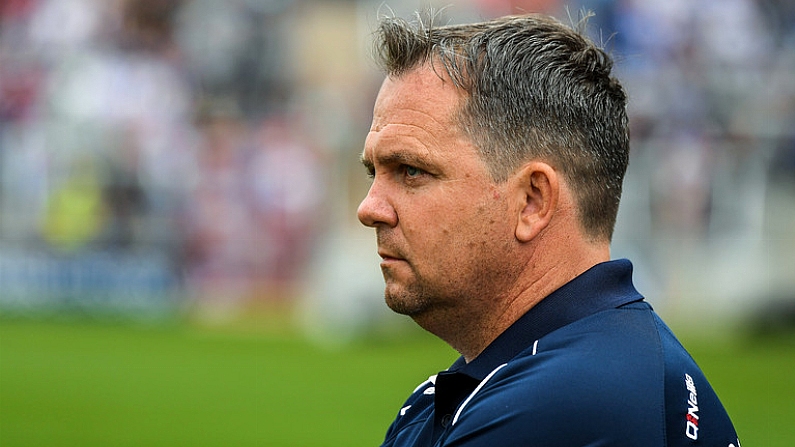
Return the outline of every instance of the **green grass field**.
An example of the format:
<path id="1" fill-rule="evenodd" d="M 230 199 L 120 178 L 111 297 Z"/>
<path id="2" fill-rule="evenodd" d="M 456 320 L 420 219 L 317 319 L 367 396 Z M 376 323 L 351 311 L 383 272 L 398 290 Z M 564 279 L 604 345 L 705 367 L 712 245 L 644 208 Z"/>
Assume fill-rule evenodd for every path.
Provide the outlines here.
<path id="1" fill-rule="evenodd" d="M 447 346 L 429 336 L 413 332 L 400 339 L 363 340 L 332 350 L 319 347 L 288 331 L 256 333 L 204 329 L 186 325 L 146 328 L 120 324 L 52 323 L 0 320 L 0 447 L 57 446 L 355 446 L 378 445 L 388 424 L 409 392 L 427 376 L 449 365 L 456 356 Z M 795 443 L 795 344 L 782 340 L 732 339 L 717 343 L 691 337 L 684 340 L 715 386 L 733 418 L 744 446 L 789 447 Z"/>

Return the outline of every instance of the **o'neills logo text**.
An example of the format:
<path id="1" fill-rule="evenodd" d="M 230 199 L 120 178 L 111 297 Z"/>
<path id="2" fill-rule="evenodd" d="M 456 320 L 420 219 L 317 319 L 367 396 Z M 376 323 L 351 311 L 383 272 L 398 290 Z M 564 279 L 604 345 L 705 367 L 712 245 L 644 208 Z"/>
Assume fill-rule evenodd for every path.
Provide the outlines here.
<path id="1" fill-rule="evenodd" d="M 689 374 L 685 374 L 685 384 L 689 393 L 687 401 L 688 409 L 686 419 L 686 433 L 687 437 L 693 440 L 698 440 L 698 428 L 699 418 L 698 413 L 699 409 L 697 405 L 697 391 L 693 379 Z"/>

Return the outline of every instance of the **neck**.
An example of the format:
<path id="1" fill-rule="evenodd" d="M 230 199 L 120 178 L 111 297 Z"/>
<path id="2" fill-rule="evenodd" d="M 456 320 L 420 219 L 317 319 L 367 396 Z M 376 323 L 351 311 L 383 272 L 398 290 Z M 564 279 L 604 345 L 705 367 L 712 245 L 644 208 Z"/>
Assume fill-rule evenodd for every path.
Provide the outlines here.
<path id="1" fill-rule="evenodd" d="M 468 363 L 472 361 L 503 332 L 528 311 L 553 292 L 583 273 L 595 265 L 610 260 L 609 244 L 578 243 L 568 242 L 557 246 L 562 248 L 551 255 L 547 246 L 541 245 L 527 258 L 520 276 L 510 289 L 498 295 L 481 300 L 482 305 L 471 309 L 460 309 L 448 310 L 456 314 L 439 318 L 434 318 L 423 321 L 419 318 L 414 319 L 419 325 L 444 340 L 460 353 Z M 425 324 L 432 321 L 436 324 Z"/>

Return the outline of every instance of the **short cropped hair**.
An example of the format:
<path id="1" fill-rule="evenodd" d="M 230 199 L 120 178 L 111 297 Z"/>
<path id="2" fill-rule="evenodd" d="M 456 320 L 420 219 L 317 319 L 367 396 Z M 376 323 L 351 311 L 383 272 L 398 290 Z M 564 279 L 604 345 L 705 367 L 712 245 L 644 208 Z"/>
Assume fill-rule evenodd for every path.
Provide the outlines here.
<path id="1" fill-rule="evenodd" d="M 441 69 L 464 94 L 455 120 L 480 151 L 494 181 L 502 182 L 525 163 L 535 159 L 544 160 L 560 170 L 574 191 L 580 221 L 588 237 L 594 240 L 611 240 L 618 210 L 623 180 L 629 161 L 629 133 L 626 109 L 627 96 L 619 81 L 610 74 L 613 63 L 609 55 L 578 31 L 550 17 L 542 15 L 509 16 L 475 24 L 435 26 L 430 13 L 413 22 L 393 17 L 381 18 L 376 39 L 376 60 L 387 75 L 396 78 L 416 68 L 429 64 L 439 73 Z"/>

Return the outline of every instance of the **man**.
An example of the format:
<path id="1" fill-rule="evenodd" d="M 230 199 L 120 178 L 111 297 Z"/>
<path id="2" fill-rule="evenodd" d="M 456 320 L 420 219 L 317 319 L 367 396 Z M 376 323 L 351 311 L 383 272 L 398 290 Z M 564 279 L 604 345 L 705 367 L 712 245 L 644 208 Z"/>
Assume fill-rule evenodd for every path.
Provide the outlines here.
<path id="1" fill-rule="evenodd" d="M 376 230 L 387 305 L 396 312 L 407 315 L 461 353 L 460 360 L 419 386 L 403 405 L 386 436 L 383 446 L 678 446 L 683 445 L 740 446 L 732 423 L 701 371 L 632 284 L 629 260 L 610 261 L 610 244 L 629 152 L 625 91 L 611 75 L 611 59 L 579 33 L 546 16 L 528 15 L 469 25 L 440 27 L 388 18 L 379 24 L 379 59 L 387 75 L 379 93 L 362 160 L 374 180 L 357 213 L 361 223 Z"/>

